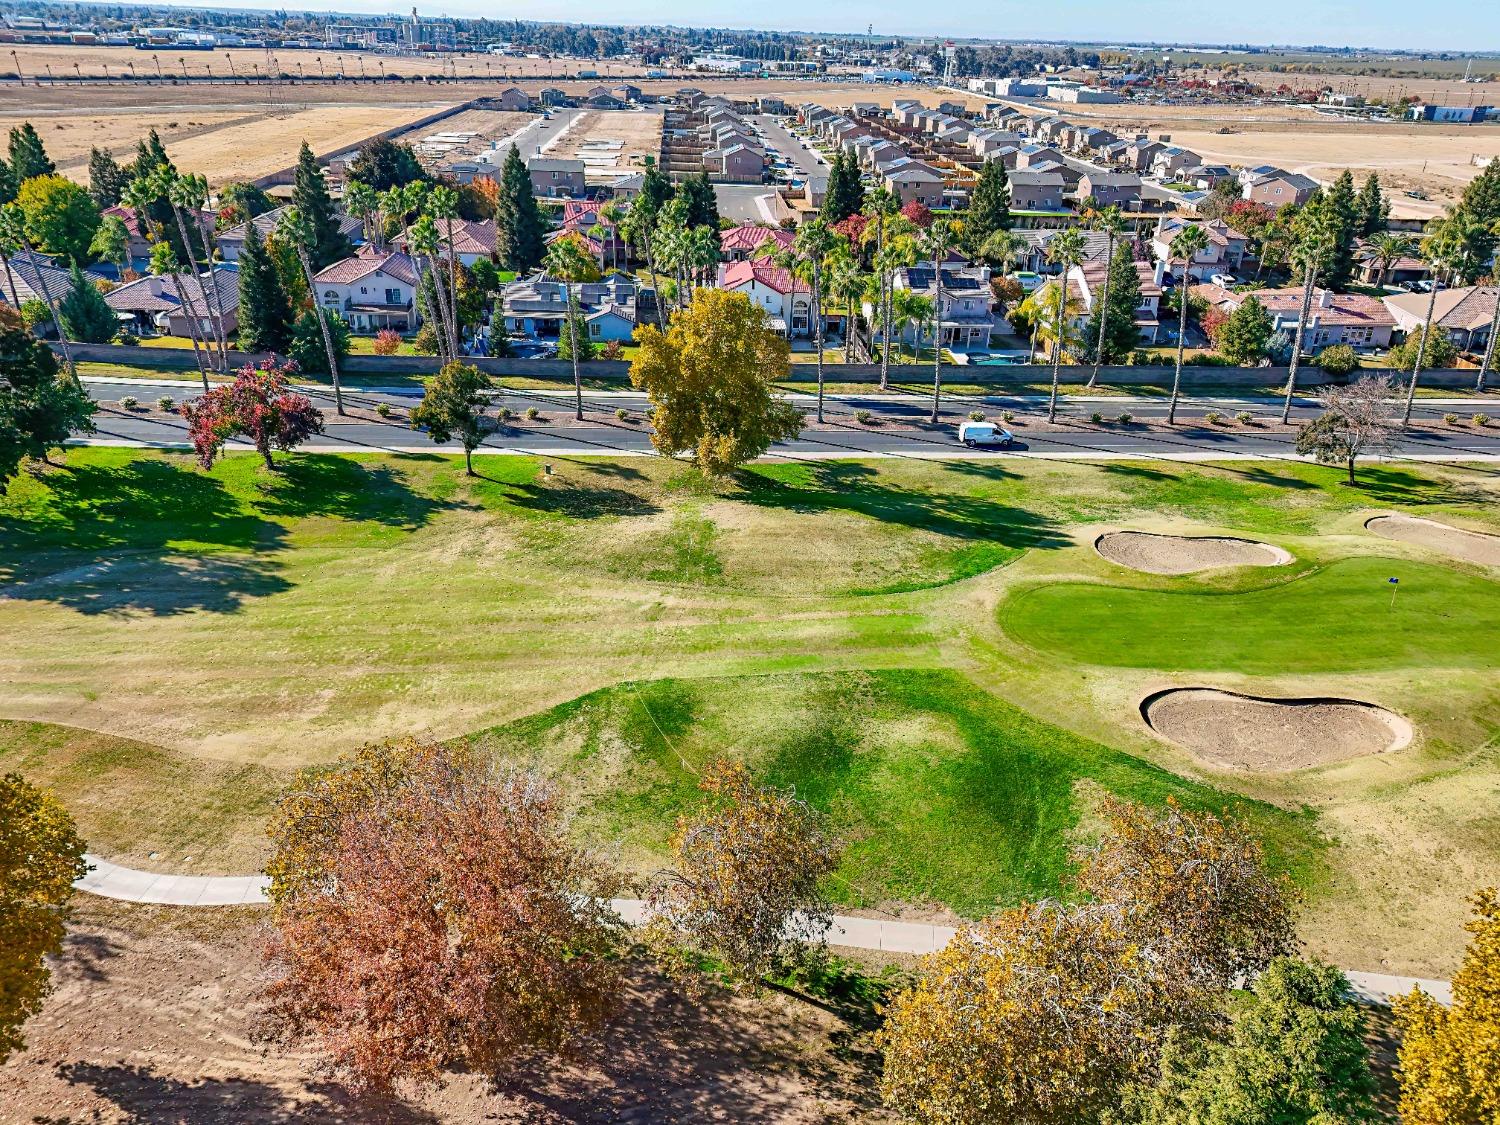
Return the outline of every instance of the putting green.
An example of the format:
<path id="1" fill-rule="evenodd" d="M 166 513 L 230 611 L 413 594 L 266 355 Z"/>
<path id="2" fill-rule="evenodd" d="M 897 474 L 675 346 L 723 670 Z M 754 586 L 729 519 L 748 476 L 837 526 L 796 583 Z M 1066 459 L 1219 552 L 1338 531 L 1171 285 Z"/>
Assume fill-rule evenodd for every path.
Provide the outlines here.
<path id="1" fill-rule="evenodd" d="M 1380 558 L 1353 558 L 1335 562 L 1298 580 L 1241 592 L 1168 591 L 1099 584 L 1063 583 L 1031 588 L 1008 600 L 1000 609 L 1000 622 L 1009 635 L 1037 649 L 1061 653 L 1080 663 L 1164 670 L 1229 671 L 1255 675 L 1370 671 L 1403 668 L 1500 668 L 1500 584 L 1439 566 Z M 1399 578 L 1393 603 L 1391 577 Z"/>

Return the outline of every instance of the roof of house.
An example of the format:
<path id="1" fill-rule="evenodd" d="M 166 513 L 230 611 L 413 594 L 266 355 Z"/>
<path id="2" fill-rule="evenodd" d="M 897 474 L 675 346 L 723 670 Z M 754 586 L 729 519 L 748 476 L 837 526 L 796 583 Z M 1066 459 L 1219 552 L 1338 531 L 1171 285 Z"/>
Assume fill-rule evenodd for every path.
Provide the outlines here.
<path id="1" fill-rule="evenodd" d="M 118 312 L 168 313 L 186 310 L 193 316 L 212 316 L 221 308 L 226 313 L 236 310 L 239 302 L 239 270 L 234 264 L 219 264 L 212 271 L 213 287 L 218 304 L 211 308 L 203 275 L 181 275 L 183 286 L 180 294 L 173 276 L 167 275 L 150 275 L 122 285 L 105 294 L 106 303 Z"/>
<path id="2" fill-rule="evenodd" d="M 767 259 L 761 258 L 732 263 L 726 267 L 719 287 L 725 289 L 734 289 L 747 284 L 758 283 L 784 295 L 793 292 L 811 292 L 806 282 L 794 277 L 788 269 L 772 265 Z"/>
<path id="3" fill-rule="evenodd" d="M 721 250 L 725 253 L 763 249 L 765 254 L 772 254 L 778 249 L 787 249 L 793 244 L 794 236 L 792 232 L 776 228 L 747 224 L 734 227 L 720 232 Z M 767 242 L 775 245 L 766 246 Z"/>
<path id="4" fill-rule="evenodd" d="M 1109 266 L 1102 256 L 1088 260 L 1073 268 L 1081 273 L 1091 293 L 1102 292 Z M 1161 297 L 1163 289 L 1156 279 L 1156 267 L 1154 263 L 1137 259 L 1133 262 L 1138 278 L 1142 298 Z"/>
<path id="5" fill-rule="evenodd" d="M 1434 306 L 1434 319 L 1438 325 L 1445 328 L 1472 331 L 1489 326 L 1492 322 L 1500 289 L 1494 286 L 1470 286 L 1442 290 L 1437 294 Z M 1427 293 L 1394 294 L 1384 298 L 1385 305 L 1392 310 L 1397 310 L 1419 323 L 1426 322 L 1428 303 L 1434 299 Z"/>
<path id="6" fill-rule="evenodd" d="M 498 238 L 498 227 L 494 220 L 457 220 L 452 227 L 453 252 L 460 255 L 469 254 L 488 255 L 495 252 Z M 445 254 L 449 237 L 448 222 L 441 219 L 436 221 L 438 237 L 441 245 L 440 253 Z M 393 241 L 396 246 L 406 248 L 410 232 L 410 227 Z"/>
<path id="7" fill-rule="evenodd" d="M 1184 228 L 1190 226 L 1197 226 L 1201 228 L 1212 245 L 1226 246 L 1232 241 L 1248 241 L 1245 236 L 1221 220 L 1190 221 L 1174 218 L 1165 218 L 1161 222 L 1152 238 L 1157 241 L 1170 242 L 1173 237 Z"/>
<path id="8" fill-rule="evenodd" d="M 1338 294 L 1322 288 L 1315 288 L 1309 312 L 1310 320 L 1315 318 L 1320 325 L 1349 326 L 1394 327 L 1395 319 L 1380 299 L 1360 294 Z M 1193 287 L 1193 293 L 1204 297 L 1212 303 L 1232 308 L 1238 307 L 1248 296 L 1254 295 L 1273 317 L 1279 314 L 1295 323 L 1300 314 L 1303 297 L 1302 286 L 1274 289 L 1262 289 L 1247 293 L 1231 293 L 1218 286 L 1198 284 Z"/>
<path id="9" fill-rule="evenodd" d="M 1050 187 L 1061 187 L 1064 181 L 1061 173 L 1032 169 L 1021 169 L 1009 172 L 1008 177 L 1011 186 Z"/>
<path id="10" fill-rule="evenodd" d="M 1080 228 L 1071 228 L 1078 230 L 1083 239 L 1083 257 L 1085 261 L 1103 257 L 1109 253 L 1109 236 L 1106 232 L 1087 230 Z M 1061 229 L 1023 229 L 1016 232 L 1032 251 L 1045 251 L 1046 247 L 1061 233 Z"/>
<path id="11" fill-rule="evenodd" d="M 575 172 L 582 174 L 585 170 L 585 165 L 583 161 L 578 159 L 556 158 L 533 156 L 525 162 L 529 171 L 540 171 Z"/>
<path id="12" fill-rule="evenodd" d="M 313 277 L 316 284 L 350 284 L 378 272 L 384 273 L 406 284 L 414 286 L 418 284 L 418 270 L 413 259 L 401 251 L 382 251 L 370 246 L 361 248 L 356 254 L 329 265 Z"/>
<path id="13" fill-rule="evenodd" d="M 291 207 L 287 204 L 255 217 L 251 221 L 263 237 L 272 234 L 284 215 Z M 362 240 L 364 232 L 364 223 L 357 217 L 336 213 L 339 224 L 339 231 L 346 237 L 356 241 Z M 243 223 L 223 230 L 218 236 L 219 242 L 244 240 L 248 224 Z"/>
<path id="14" fill-rule="evenodd" d="M 1082 179 L 1096 186 L 1107 186 L 1121 188 L 1139 188 L 1142 182 L 1140 176 L 1134 173 L 1105 170 L 1091 170 L 1083 173 Z"/>
<path id="15" fill-rule="evenodd" d="M 32 296 L 42 298 L 49 293 L 53 300 L 58 300 L 72 292 L 71 272 L 59 267 L 51 256 L 22 250 L 8 257 L 7 261 L 22 303 Z M 8 286 L 0 286 L 1 299 L 8 299 L 10 295 Z"/>
<path id="16" fill-rule="evenodd" d="M 1320 187 L 1318 181 L 1299 173 L 1286 172 L 1276 169 L 1269 173 L 1255 175 L 1250 182 L 1257 186 L 1261 184 L 1280 181 L 1297 190 L 1305 190 L 1310 191 Z"/>
<path id="17" fill-rule="evenodd" d="M 986 271 L 982 267 L 952 266 L 945 264 L 942 270 L 942 284 L 945 292 L 971 292 L 987 288 Z M 935 272 L 931 264 L 899 268 L 897 275 L 903 287 L 919 292 L 935 289 Z"/>

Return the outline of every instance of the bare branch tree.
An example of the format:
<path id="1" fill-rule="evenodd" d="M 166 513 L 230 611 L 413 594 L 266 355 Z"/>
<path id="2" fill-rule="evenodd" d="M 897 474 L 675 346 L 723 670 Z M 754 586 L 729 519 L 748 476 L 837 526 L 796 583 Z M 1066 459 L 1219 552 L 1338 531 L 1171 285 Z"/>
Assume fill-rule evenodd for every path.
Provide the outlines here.
<path id="1" fill-rule="evenodd" d="M 1400 445 L 1400 428 L 1391 406 L 1398 389 L 1392 377 L 1364 377 L 1347 386 L 1325 388 L 1318 396 L 1324 412 L 1316 419 L 1303 425 L 1298 434 L 1296 446 L 1298 453 L 1312 456 L 1321 464 L 1345 464 L 1350 485 L 1355 484 L 1355 463 L 1360 456 L 1389 454 Z"/>

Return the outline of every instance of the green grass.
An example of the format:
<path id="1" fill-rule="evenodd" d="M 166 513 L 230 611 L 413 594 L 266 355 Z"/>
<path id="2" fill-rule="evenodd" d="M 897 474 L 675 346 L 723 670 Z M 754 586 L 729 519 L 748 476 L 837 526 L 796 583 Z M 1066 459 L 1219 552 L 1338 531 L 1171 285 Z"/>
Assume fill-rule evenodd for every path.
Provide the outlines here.
<path id="1" fill-rule="evenodd" d="M 939 903 L 970 917 L 1029 898 L 1064 893 L 1070 848 L 1089 809 L 1087 782 L 1099 790 L 1157 806 L 1172 797 L 1186 805 L 1250 817 L 1282 867 L 1310 880 L 1321 844 L 1309 816 L 1235 798 L 1039 721 L 950 672 L 893 670 L 727 679 L 672 679 L 618 685 L 475 737 L 475 743 L 507 758 L 542 765 L 572 794 L 584 833 L 623 846 L 630 865 L 649 872 L 665 859 L 672 825 L 700 799 L 695 780 L 705 763 L 720 755 L 740 756 L 765 781 L 794 791 L 828 815 L 850 846 L 831 888 L 839 903 L 864 907 L 891 901 Z"/>
<path id="2" fill-rule="evenodd" d="M 1300 578 L 1255 590 L 1209 595 L 1190 588 L 1169 591 L 1076 583 L 1034 587 L 1015 596 L 1002 609 L 1001 620 L 1009 634 L 1035 647 L 1064 654 L 1082 663 L 1168 670 L 1228 671 L 1256 675 L 1365 672 L 1385 669 L 1500 668 L 1500 583 L 1441 567 L 1409 561 L 1366 557 L 1340 560 Z M 1393 602 L 1391 576 L 1401 580 Z"/>

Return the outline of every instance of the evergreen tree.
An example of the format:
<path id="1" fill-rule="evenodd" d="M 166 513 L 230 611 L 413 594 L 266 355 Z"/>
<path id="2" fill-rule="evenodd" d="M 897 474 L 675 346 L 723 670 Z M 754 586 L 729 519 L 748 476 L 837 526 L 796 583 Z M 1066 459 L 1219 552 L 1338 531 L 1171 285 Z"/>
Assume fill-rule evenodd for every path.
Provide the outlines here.
<path id="1" fill-rule="evenodd" d="M 720 219 L 715 192 L 706 172 L 688 178 L 681 186 L 681 196 L 689 202 L 685 224 L 688 228 L 706 226 L 717 232 L 720 226 Z"/>
<path id="2" fill-rule="evenodd" d="M 1255 363 L 1265 356 L 1273 332 L 1273 323 L 1270 315 L 1257 297 L 1250 295 L 1232 312 L 1220 331 L 1216 341 L 1219 352 L 1231 362 L 1242 365 Z"/>
<path id="3" fill-rule="evenodd" d="M 1326 267 L 1323 274 L 1325 283 L 1331 289 L 1341 292 L 1347 289 L 1354 275 L 1354 258 L 1355 240 L 1359 230 L 1359 218 L 1352 174 L 1346 169 L 1337 179 L 1332 189 L 1324 196 L 1319 205 L 1326 224 L 1325 228 L 1332 236 Z"/>
<path id="4" fill-rule="evenodd" d="M 1007 172 L 1001 159 L 986 160 L 979 173 L 965 221 L 964 232 L 972 254 L 992 235 L 999 230 L 1009 230 L 1013 224 L 1009 210 L 1010 190 Z"/>
<path id="5" fill-rule="evenodd" d="M 1118 245 L 1110 266 L 1108 302 L 1095 301 L 1083 338 L 1086 347 L 1091 350 L 1099 348 L 1101 316 L 1105 320 L 1100 362 L 1110 364 L 1125 363 L 1139 345 L 1139 332 L 1134 323 L 1135 311 L 1140 303 L 1140 281 L 1130 246 L 1123 242 Z"/>
<path id="6" fill-rule="evenodd" d="M 99 208 L 106 209 L 119 203 L 128 181 L 125 170 L 116 162 L 110 152 L 94 147 L 90 151 L 89 170 L 89 191 Z"/>
<path id="7" fill-rule="evenodd" d="M 1356 202 L 1357 220 L 1359 233 L 1366 236 L 1375 234 L 1386 229 L 1389 222 L 1390 206 L 1381 189 L 1378 177 L 1373 171 L 1365 181 Z"/>
<path id="8" fill-rule="evenodd" d="M 176 170 L 156 130 L 152 128 L 146 138 L 138 143 L 136 159 L 131 167 L 132 181 L 151 177 L 159 168 L 175 178 Z M 183 246 L 169 199 L 164 194 L 153 199 L 146 209 L 146 220 L 153 226 L 165 232 L 165 237 L 179 262 L 190 262 L 197 256 Z"/>
<path id="9" fill-rule="evenodd" d="M 296 361 L 300 370 L 310 374 L 329 374 L 329 364 L 318 313 L 314 308 L 305 308 L 299 315 L 292 329 L 292 339 L 287 351 L 290 358 Z M 337 312 L 325 311 L 326 322 L 336 361 L 341 369 L 350 351 L 351 343 L 351 332 L 348 324 Z"/>
<path id="10" fill-rule="evenodd" d="M 1486 167 L 1483 172 L 1468 184 L 1462 194 L 1458 209 L 1473 219 L 1476 226 L 1470 243 L 1474 260 L 1487 262 L 1496 249 L 1497 241 L 1495 229 L 1500 222 L 1500 158 L 1495 158 Z"/>
<path id="11" fill-rule="evenodd" d="M 59 365 L 51 349 L 20 325 L 17 315 L 0 305 L 0 488 L 16 473 L 23 457 L 41 458 L 76 432 L 94 432 L 92 417 L 97 407 L 75 379 L 59 378 Z"/>
<path id="12" fill-rule="evenodd" d="M 0 159 L 0 206 L 15 201 L 19 185 L 12 169 L 5 160 Z"/>
<path id="13" fill-rule="evenodd" d="M 10 165 L 17 181 L 22 182 L 33 177 L 53 174 L 56 170 L 55 165 L 46 153 L 43 142 L 30 122 L 11 128 L 9 136 L 9 153 Z"/>
<path id="14" fill-rule="evenodd" d="M 339 217 L 335 210 L 322 172 L 308 144 L 304 141 L 301 146 L 294 178 L 292 204 L 310 225 L 313 237 L 308 247 L 308 255 L 315 272 L 351 254 L 352 246 L 349 239 L 339 231 Z"/>
<path id="15" fill-rule="evenodd" d="M 239 322 L 239 347 L 246 351 L 260 351 L 287 354 L 292 338 L 292 307 L 276 265 L 255 224 L 248 225 L 239 260 L 240 300 L 238 312 Z"/>
<path id="16" fill-rule="evenodd" d="M 175 174 L 176 169 L 169 157 L 157 131 L 153 128 L 149 132 L 146 138 L 138 143 L 137 156 L 133 169 L 134 176 L 148 175 L 157 168 L 163 168 Z"/>
<path id="17" fill-rule="evenodd" d="M 348 178 L 358 180 L 378 192 L 428 178 L 410 145 L 397 143 L 387 139 L 377 139 L 366 144 L 358 152 L 347 173 Z"/>
<path id="18" fill-rule="evenodd" d="M 820 217 L 832 226 L 863 210 L 864 191 L 856 161 L 852 153 L 839 152 L 835 155 L 830 165 L 828 184 L 825 191 L 825 198 Z"/>
<path id="19" fill-rule="evenodd" d="M 497 220 L 501 236 L 498 251 L 506 269 L 518 272 L 530 271 L 540 264 L 545 252 L 544 237 L 544 221 L 535 198 L 530 177 L 516 146 L 512 145 L 503 163 L 497 214 Z"/>
<path id="20" fill-rule="evenodd" d="M 71 291 L 59 302 L 58 311 L 62 329 L 70 340 L 81 343 L 108 343 L 116 334 L 118 326 L 114 310 L 108 305 L 98 287 L 74 263 L 70 276 Z"/>
<path id="21" fill-rule="evenodd" d="M 589 337 L 587 322 L 581 312 L 569 314 L 562 325 L 557 356 L 563 360 L 572 360 L 571 342 L 575 331 L 578 344 L 578 358 L 581 363 L 596 360 L 599 346 Z"/>
<path id="22" fill-rule="evenodd" d="M 653 162 L 647 169 L 644 175 L 642 187 L 638 197 L 652 216 L 659 214 L 662 208 L 675 195 L 675 189 L 670 181 Z"/>

